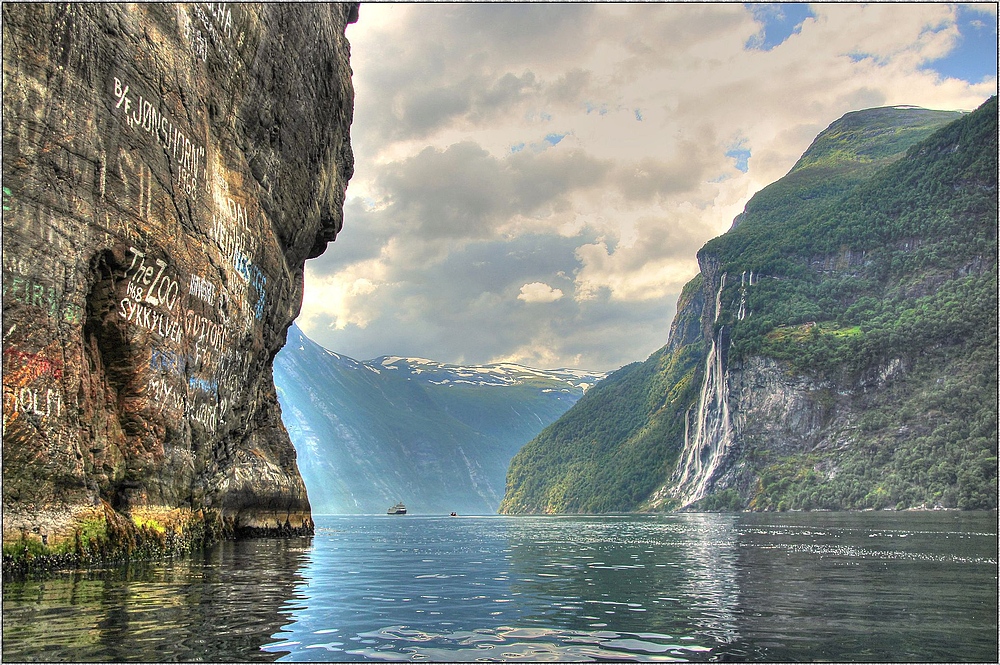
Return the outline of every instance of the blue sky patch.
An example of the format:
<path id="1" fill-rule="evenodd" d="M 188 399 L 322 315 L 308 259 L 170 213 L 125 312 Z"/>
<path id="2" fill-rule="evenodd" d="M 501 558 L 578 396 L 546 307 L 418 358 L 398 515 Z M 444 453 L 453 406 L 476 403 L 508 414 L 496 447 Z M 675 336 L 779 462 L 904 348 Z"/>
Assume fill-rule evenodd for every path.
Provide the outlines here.
<path id="1" fill-rule="evenodd" d="M 510 150 L 512 154 L 518 153 L 526 150 L 531 154 L 537 154 L 560 143 L 571 132 L 565 132 L 559 133 L 553 132 L 544 136 L 541 140 L 528 143 L 523 141 L 516 144 L 511 145 Z"/>
<path id="2" fill-rule="evenodd" d="M 745 139 L 741 139 L 735 143 L 726 151 L 725 155 L 733 159 L 735 168 L 744 173 L 747 173 L 749 168 L 748 162 L 751 155 L 751 150 L 747 147 Z"/>
<path id="3" fill-rule="evenodd" d="M 803 3 L 767 3 L 763 4 L 749 3 L 744 5 L 753 15 L 755 20 L 762 24 L 760 31 L 748 39 L 744 47 L 749 50 L 756 50 L 769 51 L 784 42 L 792 35 L 800 32 L 803 22 L 808 18 L 815 16 L 809 6 Z"/>
<path id="4" fill-rule="evenodd" d="M 958 78 L 972 83 L 978 83 L 986 77 L 996 75 L 998 66 L 997 51 L 998 41 L 996 19 L 988 14 L 971 10 L 959 4 L 957 11 L 957 23 L 961 37 L 955 48 L 943 58 L 928 63 L 923 67 L 937 73 L 944 77 Z"/>
<path id="5" fill-rule="evenodd" d="M 557 145 L 567 134 L 549 133 L 551 134 L 546 135 L 543 140 L 553 146 Z"/>

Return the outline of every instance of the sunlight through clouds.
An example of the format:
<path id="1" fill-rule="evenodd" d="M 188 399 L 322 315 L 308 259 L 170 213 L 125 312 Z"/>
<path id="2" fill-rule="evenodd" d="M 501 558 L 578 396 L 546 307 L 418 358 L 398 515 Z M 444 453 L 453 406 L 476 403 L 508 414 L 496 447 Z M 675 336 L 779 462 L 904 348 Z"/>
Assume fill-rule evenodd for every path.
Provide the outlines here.
<path id="1" fill-rule="evenodd" d="M 328 276 L 309 279 L 308 286 L 303 295 L 303 312 L 298 320 L 299 326 L 312 327 L 315 323 L 314 318 L 320 316 L 329 320 L 329 329 L 342 330 L 350 325 L 365 329 L 375 315 L 364 307 L 365 297 L 370 295 L 378 288 L 370 279 L 348 270 Z"/>

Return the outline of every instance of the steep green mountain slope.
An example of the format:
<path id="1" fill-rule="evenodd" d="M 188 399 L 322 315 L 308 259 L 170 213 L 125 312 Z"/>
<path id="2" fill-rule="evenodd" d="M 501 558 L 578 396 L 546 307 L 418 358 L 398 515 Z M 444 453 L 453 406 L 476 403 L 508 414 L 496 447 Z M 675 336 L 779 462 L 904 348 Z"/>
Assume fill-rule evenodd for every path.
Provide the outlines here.
<path id="1" fill-rule="evenodd" d="M 997 107 L 995 98 L 968 116 L 905 107 L 862 111 L 846 115 L 821 133 L 788 175 L 756 194 L 729 232 L 707 243 L 698 254 L 701 272 L 683 291 L 667 345 L 646 360 L 613 373 L 512 459 L 502 512 L 580 512 L 678 509 L 845 509 L 925 507 L 996 508 L 997 428 Z"/>
<path id="2" fill-rule="evenodd" d="M 397 501 L 403 499 L 411 513 L 495 513 L 502 496 L 507 465 L 519 448 L 576 402 L 587 388 L 604 375 L 574 370 L 543 371 L 510 364 L 460 367 L 419 359 L 384 357 L 362 363 L 321 348 L 294 326 L 289 329 L 287 343 L 275 360 L 274 374 L 283 420 L 298 454 L 298 463 L 315 513 L 381 513 Z"/>

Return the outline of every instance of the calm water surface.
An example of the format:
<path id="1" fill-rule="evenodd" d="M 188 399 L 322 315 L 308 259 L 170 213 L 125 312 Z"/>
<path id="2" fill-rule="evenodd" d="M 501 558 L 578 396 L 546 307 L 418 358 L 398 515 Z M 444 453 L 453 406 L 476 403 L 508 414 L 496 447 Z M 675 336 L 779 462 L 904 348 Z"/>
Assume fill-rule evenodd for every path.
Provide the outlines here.
<path id="1" fill-rule="evenodd" d="M 475 661 L 698 660 L 978 661 L 997 662 L 997 514 L 919 513 L 799 513 L 785 514 L 564 517 L 318 517 L 315 538 L 224 543 L 203 554 L 178 561 L 3 584 L 3 660 L 8 661 Z"/>

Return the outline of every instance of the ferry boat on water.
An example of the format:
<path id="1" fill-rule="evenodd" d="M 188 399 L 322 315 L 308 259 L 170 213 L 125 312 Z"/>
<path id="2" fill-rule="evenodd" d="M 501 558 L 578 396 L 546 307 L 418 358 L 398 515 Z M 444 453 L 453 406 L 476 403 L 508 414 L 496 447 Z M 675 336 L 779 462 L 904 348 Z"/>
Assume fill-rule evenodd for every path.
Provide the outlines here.
<path id="1" fill-rule="evenodd" d="M 388 509 L 387 512 L 388 515 L 402 515 L 406 514 L 407 510 L 403 502 L 399 502 Z"/>

